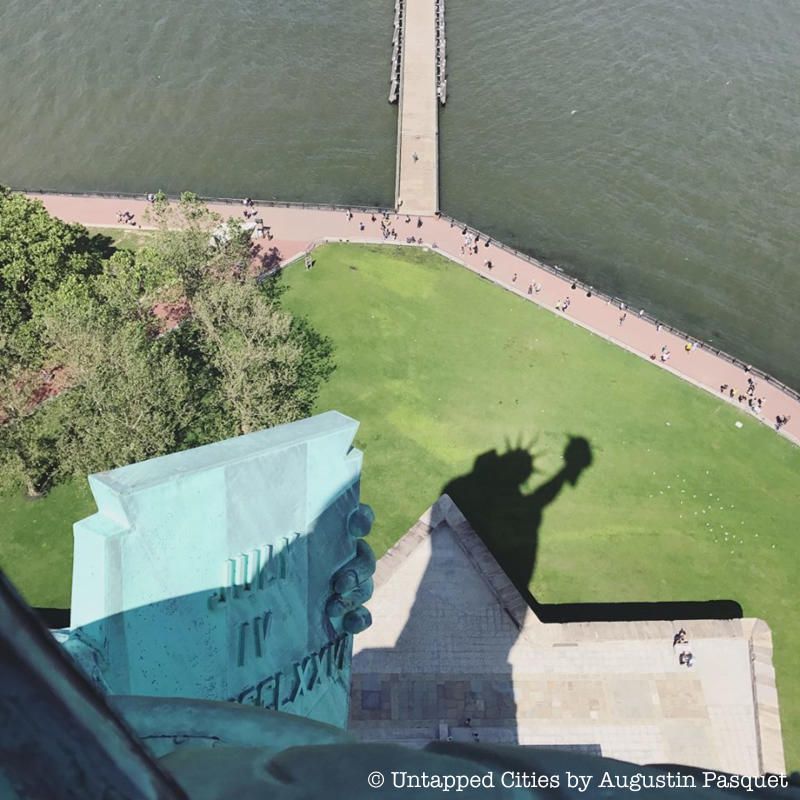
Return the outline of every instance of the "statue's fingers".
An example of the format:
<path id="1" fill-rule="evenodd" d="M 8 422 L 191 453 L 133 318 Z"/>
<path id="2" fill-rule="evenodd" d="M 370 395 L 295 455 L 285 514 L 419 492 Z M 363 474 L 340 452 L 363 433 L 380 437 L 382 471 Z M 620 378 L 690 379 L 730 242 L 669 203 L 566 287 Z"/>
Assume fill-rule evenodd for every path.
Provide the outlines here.
<path id="1" fill-rule="evenodd" d="M 354 537 L 359 538 L 366 536 L 370 531 L 374 522 L 375 516 L 374 512 L 370 506 L 366 504 L 360 503 L 358 507 L 351 511 L 347 519 L 347 529 L 349 534 Z"/>
<path id="2" fill-rule="evenodd" d="M 356 546 L 356 554 L 351 560 L 335 573 L 332 580 L 334 593 L 343 594 L 354 589 L 375 572 L 376 560 L 373 552 L 369 545 L 362 539 L 358 539 Z"/>
<path id="3" fill-rule="evenodd" d="M 326 612 L 329 617 L 340 617 L 356 609 L 369 599 L 372 595 L 374 587 L 372 578 L 368 578 L 352 590 L 344 594 L 336 594 L 329 599 L 326 605 Z"/>
<path id="4" fill-rule="evenodd" d="M 372 618 L 369 610 L 362 606 L 344 615 L 343 628 L 346 632 L 354 635 L 360 633 L 372 625 Z"/>

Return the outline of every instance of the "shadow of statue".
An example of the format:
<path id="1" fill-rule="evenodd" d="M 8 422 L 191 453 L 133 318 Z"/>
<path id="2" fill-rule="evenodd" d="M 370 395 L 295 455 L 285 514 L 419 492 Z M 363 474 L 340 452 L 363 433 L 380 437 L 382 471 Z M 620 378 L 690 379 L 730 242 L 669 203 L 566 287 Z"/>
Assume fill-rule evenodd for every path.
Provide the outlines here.
<path id="1" fill-rule="evenodd" d="M 470 473 L 453 480 L 443 488 L 442 493 L 449 495 L 485 543 L 516 587 L 531 604 L 535 604 L 529 588 L 535 569 L 539 535 L 545 508 L 555 501 L 565 486 L 576 486 L 582 473 L 591 466 L 593 459 L 590 443 L 584 437 L 570 437 L 563 453 L 563 466 L 547 481 L 526 495 L 522 488 L 535 473 L 534 457 L 528 448 L 516 447 L 503 453 L 493 449 L 478 456 Z"/>

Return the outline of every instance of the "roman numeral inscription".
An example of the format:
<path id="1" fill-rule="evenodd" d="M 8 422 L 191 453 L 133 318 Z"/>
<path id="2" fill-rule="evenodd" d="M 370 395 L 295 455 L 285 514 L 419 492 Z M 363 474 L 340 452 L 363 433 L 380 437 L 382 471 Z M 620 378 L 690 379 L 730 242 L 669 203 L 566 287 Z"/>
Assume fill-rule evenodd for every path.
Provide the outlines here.
<path id="1" fill-rule="evenodd" d="M 270 633 L 272 618 L 272 613 L 268 611 L 259 616 L 255 616 L 252 620 L 239 623 L 237 633 L 237 666 L 244 666 L 248 659 L 261 658 L 266 651 L 266 642 Z"/>
<path id="2" fill-rule="evenodd" d="M 343 634 L 336 639 L 326 644 L 318 651 L 312 652 L 299 661 L 294 662 L 286 672 L 278 671 L 268 676 L 255 685 L 247 688 L 231 699 L 235 702 L 250 704 L 269 709 L 280 710 L 295 703 L 299 699 L 314 692 L 318 687 L 323 686 L 336 678 L 345 667 L 346 657 L 348 650 L 348 634 Z"/>
<path id="3" fill-rule="evenodd" d="M 227 559 L 224 565 L 222 586 L 209 597 L 209 604 L 212 609 L 222 603 L 235 601 L 267 589 L 278 582 L 282 582 L 292 577 L 290 549 L 300 537 L 299 532 L 290 537 L 282 537 L 280 544 L 265 544 L 250 551 Z"/>

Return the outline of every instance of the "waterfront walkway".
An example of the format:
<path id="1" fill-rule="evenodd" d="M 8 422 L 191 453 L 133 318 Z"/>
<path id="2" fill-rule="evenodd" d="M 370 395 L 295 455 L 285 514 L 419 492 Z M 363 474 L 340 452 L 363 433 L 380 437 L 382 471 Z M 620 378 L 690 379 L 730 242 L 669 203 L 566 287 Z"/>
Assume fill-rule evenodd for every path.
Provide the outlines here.
<path id="1" fill-rule="evenodd" d="M 740 367 L 701 347 L 691 352 L 685 350 L 686 340 L 639 317 L 637 309 L 624 309 L 602 298 L 571 287 L 569 280 L 554 274 L 515 253 L 481 239 L 478 243 L 478 254 L 466 249 L 461 225 L 435 216 L 421 216 L 422 226 L 417 226 L 417 217 L 390 213 L 390 224 L 397 230 L 398 240 L 386 242 L 381 233 L 381 213 L 355 211 L 351 216 L 343 209 L 266 206 L 259 207 L 259 215 L 272 230 L 273 240 L 258 240 L 265 251 L 274 248 L 274 263 L 286 264 L 324 241 L 347 241 L 360 243 L 401 244 L 409 237 L 422 238 L 425 247 L 433 247 L 447 257 L 500 286 L 567 319 L 645 359 L 656 356 L 653 368 L 666 370 L 741 408 L 752 420 L 774 425 L 776 414 L 792 417 L 780 433 L 800 446 L 800 402 L 777 387 L 753 376 L 756 383 L 755 396 L 765 400 L 760 418 L 748 411 L 747 405 L 720 393 L 720 385 L 727 384 L 737 395 L 746 393 L 748 374 Z M 64 220 L 90 226 L 133 229 L 117 222 L 118 211 L 131 211 L 143 229 L 147 228 L 143 216 L 148 206 L 147 200 L 79 195 L 32 195 L 43 202 L 52 214 Z M 242 217 L 242 204 L 209 203 L 210 209 L 225 216 Z M 661 347 L 667 347 L 671 354 L 667 363 L 660 362 Z M 569 307 L 566 314 L 555 309 L 570 297 Z M 541 287 L 540 291 L 528 295 L 528 289 L 535 284 Z"/>
<path id="2" fill-rule="evenodd" d="M 436 90 L 436 12 L 434 0 L 405 0 L 404 29 L 402 41 L 400 95 L 398 121 L 397 164 L 395 205 L 400 211 L 413 214 L 432 214 L 438 210 L 438 102 Z"/>

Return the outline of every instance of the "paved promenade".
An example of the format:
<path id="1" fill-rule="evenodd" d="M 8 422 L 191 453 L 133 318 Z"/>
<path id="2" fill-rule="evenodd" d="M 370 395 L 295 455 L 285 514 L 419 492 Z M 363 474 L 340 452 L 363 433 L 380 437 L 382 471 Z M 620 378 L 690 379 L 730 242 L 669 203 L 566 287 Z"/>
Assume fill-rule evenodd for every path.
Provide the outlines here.
<path id="1" fill-rule="evenodd" d="M 435 3 L 431 0 L 406 0 L 405 12 L 398 121 L 398 144 L 395 206 L 405 212 L 415 214 L 432 214 L 438 210 L 438 101 L 436 93 L 436 36 Z"/>
<path id="2" fill-rule="evenodd" d="M 604 756 L 640 763 L 675 763 L 750 775 L 785 771 L 785 766 L 770 633 L 765 623 L 754 619 L 602 622 L 544 624 L 536 617 L 454 503 L 445 494 L 377 563 L 374 594 L 367 604 L 375 624 L 354 639 L 349 731 L 364 741 L 391 741 L 422 747 L 433 738 L 546 746 L 599 746 Z M 695 662 L 689 668 L 681 664 L 673 636 L 683 627 Z"/>
<path id="3" fill-rule="evenodd" d="M 689 352 L 685 350 L 685 340 L 640 318 L 637 309 L 622 309 L 596 296 L 589 297 L 579 289 L 573 290 L 566 280 L 512 253 L 480 239 L 477 254 L 465 247 L 462 230 L 446 220 L 430 216 L 419 217 L 423 224 L 418 228 L 416 215 L 407 223 L 405 214 L 391 213 L 389 222 L 398 233 L 397 245 L 413 235 L 459 264 L 529 301 L 542 306 L 645 359 L 656 354 L 653 369 L 665 369 L 723 399 L 719 389 L 724 383 L 735 389 L 735 395 L 746 393 L 748 375 L 740 368 L 702 348 Z M 351 218 L 342 210 L 311 209 L 263 206 L 258 213 L 274 234 L 273 241 L 259 240 L 265 251 L 275 247 L 274 259 L 284 265 L 322 241 L 345 241 L 383 244 L 379 213 L 373 223 L 371 213 L 354 212 Z M 61 219 L 90 226 L 121 227 L 117 221 L 118 211 L 131 211 L 143 229 L 147 229 L 143 216 L 149 204 L 144 200 L 88 196 L 30 195 L 43 201 L 50 212 Z M 777 414 L 792 417 L 780 433 L 800 446 L 800 402 L 756 377 L 755 397 L 764 399 L 760 418 L 748 411 L 746 402 L 740 404 L 725 395 L 725 401 L 740 407 L 753 421 L 773 425 Z M 242 216 L 242 205 L 212 203 L 209 208 L 225 216 Z M 659 360 L 662 346 L 672 354 L 665 364 Z M 566 313 L 555 310 L 569 297 L 570 303 Z M 539 292 L 527 293 L 532 284 L 541 287 Z"/>

